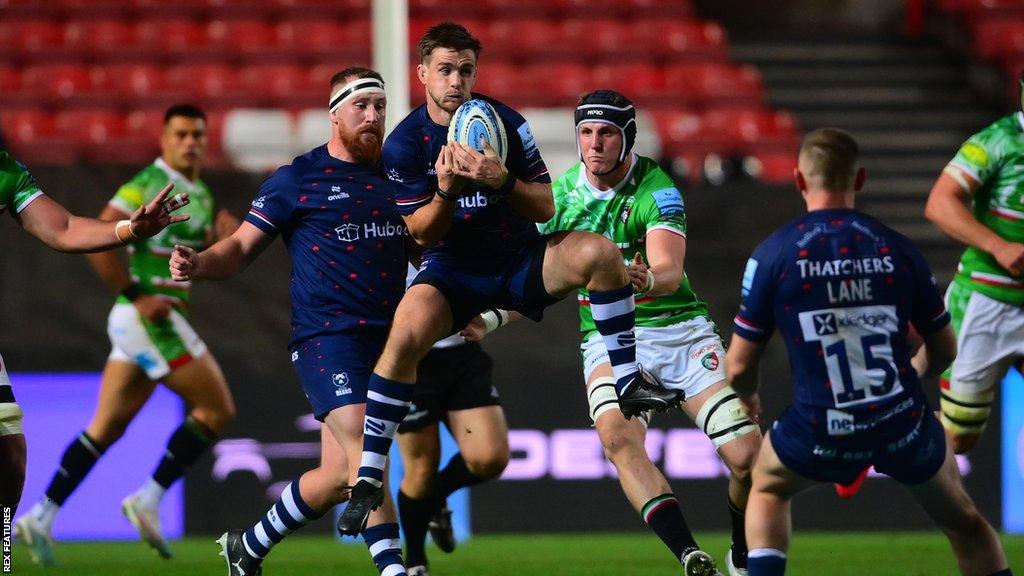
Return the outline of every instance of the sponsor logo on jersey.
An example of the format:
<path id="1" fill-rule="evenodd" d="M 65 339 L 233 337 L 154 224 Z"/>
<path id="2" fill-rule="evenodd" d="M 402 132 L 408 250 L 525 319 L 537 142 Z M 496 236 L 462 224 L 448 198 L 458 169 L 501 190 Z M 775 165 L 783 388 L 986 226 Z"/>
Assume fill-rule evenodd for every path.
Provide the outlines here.
<path id="1" fill-rule="evenodd" d="M 352 390 L 349 385 L 349 378 L 346 372 L 339 373 L 332 374 L 332 383 L 336 386 L 335 395 L 340 396 L 351 394 Z"/>
<path id="2" fill-rule="evenodd" d="M 758 265 L 758 261 L 752 258 L 748 259 L 743 275 L 741 286 L 741 295 L 745 297 L 748 295 L 753 286 L 754 279 Z"/>
<path id="3" fill-rule="evenodd" d="M 340 241 L 347 242 L 353 242 L 362 239 L 394 237 L 406 235 L 407 229 L 405 225 L 388 222 L 380 223 L 374 222 L 368 222 L 361 225 L 351 223 L 342 225 L 334 229 Z"/>
<path id="4" fill-rule="evenodd" d="M 291 354 L 291 361 L 294 362 L 298 361 L 298 359 L 299 355 L 297 351 L 293 351 Z"/>
<path id="5" fill-rule="evenodd" d="M 828 409 L 826 415 L 827 433 L 831 436 L 843 436 L 853 434 L 856 428 L 853 414 L 848 413 L 833 409 Z"/>
<path id="6" fill-rule="evenodd" d="M 714 352 L 710 352 L 701 359 L 701 363 L 704 368 L 710 371 L 714 371 L 718 369 L 720 362 L 718 355 Z"/>
<path id="7" fill-rule="evenodd" d="M 821 314 L 817 314 L 813 316 L 814 327 L 817 335 L 821 336 L 828 335 L 833 335 L 838 333 L 835 315 L 830 312 Z"/>
<path id="8" fill-rule="evenodd" d="M 804 259 L 796 261 L 802 278 L 849 276 L 867 274 L 891 273 L 896 269 L 891 255 L 880 257 L 869 257 L 853 259 L 813 260 Z"/>
<path id="9" fill-rule="evenodd" d="M 332 195 L 328 196 L 327 198 L 328 202 L 351 197 L 348 193 L 341 191 L 341 187 L 336 185 L 332 185 L 331 188 Z"/>
<path id="10" fill-rule="evenodd" d="M 498 202 L 501 198 L 496 194 L 491 196 L 487 196 L 478 191 L 472 196 L 460 196 L 458 201 L 460 208 L 464 209 L 475 208 L 482 208 L 486 207 L 490 204 Z"/>
<path id="11" fill-rule="evenodd" d="M 989 156 L 987 150 L 982 146 L 973 142 L 968 142 L 961 147 L 960 153 L 963 158 L 976 167 L 983 168 L 987 167 L 989 162 Z"/>
<path id="12" fill-rule="evenodd" d="M 252 202 L 252 207 L 260 209 L 264 208 L 264 205 L 267 197 L 268 196 L 264 195 L 259 197 Z"/>
<path id="13" fill-rule="evenodd" d="M 404 183 L 404 179 L 401 177 L 396 169 L 393 168 L 388 170 L 386 174 L 387 178 L 391 181 L 400 183 Z"/>

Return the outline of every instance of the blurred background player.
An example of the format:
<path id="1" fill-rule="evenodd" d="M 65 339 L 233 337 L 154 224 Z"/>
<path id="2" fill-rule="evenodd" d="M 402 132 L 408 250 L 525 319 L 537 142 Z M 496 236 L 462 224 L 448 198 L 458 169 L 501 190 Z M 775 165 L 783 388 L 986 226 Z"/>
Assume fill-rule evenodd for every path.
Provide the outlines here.
<path id="1" fill-rule="evenodd" d="M 419 363 L 415 388 L 409 413 L 398 427 L 397 441 L 402 457 L 403 477 L 398 496 L 398 510 L 406 547 L 405 559 L 410 576 L 429 576 L 429 568 L 424 545 L 428 531 L 439 549 L 447 553 L 453 552 L 456 544 L 447 497 L 456 491 L 500 476 L 509 461 L 508 429 L 498 393 L 492 382 L 493 361 L 477 342 L 488 330 L 484 318 L 474 319 L 463 333 L 450 336 L 437 342 Z M 439 472 L 441 443 L 439 424 L 443 421 L 460 449 Z M 508 312 L 501 310 L 485 311 L 490 326 L 496 327 L 508 318 Z M 410 266 L 408 280 L 412 281 L 417 269 Z"/>
<path id="2" fill-rule="evenodd" d="M 731 383 L 754 415 L 760 411 L 756 370 L 767 340 L 777 325 L 788 347 L 796 394 L 795 403 L 780 416 L 763 442 L 755 467 L 746 518 L 750 576 L 772 576 L 784 574 L 791 530 L 790 501 L 795 495 L 818 482 L 848 483 L 869 465 L 905 485 L 948 538 L 963 574 L 973 576 L 1007 576 L 1011 574 L 995 531 L 979 513 L 961 484 L 959 471 L 941 427 L 921 389 L 920 379 L 938 376 L 955 357 L 956 344 L 947 313 L 924 258 L 908 239 L 854 208 L 854 196 L 864 182 L 857 143 L 844 131 L 825 127 L 808 134 L 801 147 L 795 179 L 809 212 L 777 231 L 756 248 L 744 271 L 741 305 L 726 360 Z M 911 326 L 924 338 L 924 345 L 915 356 L 909 333 Z"/>
<path id="3" fill-rule="evenodd" d="M 292 258 L 292 310 L 291 359 L 316 418 L 321 422 L 321 465 L 285 486 L 279 500 L 248 530 L 229 530 L 219 539 L 230 576 L 259 576 L 263 560 L 275 545 L 293 531 L 317 519 L 348 498 L 348 489 L 355 480 L 363 444 L 363 423 L 371 371 L 383 347 L 395 309 L 402 296 L 407 263 L 405 227 L 395 207 L 392 188 L 379 165 L 386 109 L 385 86 L 378 72 L 355 66 L 335 74 L 331 80 L 330 140 L 277 170 L 264 182 L 243 224 L 233 235 L 200 253 L 186 246 L 177 246 L 169 264 L 175 280 L 226 279 L 241 273 L 280 233 Z M 371 517 L 363 535 L 377 568 L 386 576 L 404 575 L 398 526 L 390 500 Z M 392 407 L 405 413 L 407 406 Z"/>
<path id="4" fill-rule="evenodd" d="M 941 377 L 941 419 L 955 452 L 959 454 L 971 450 L 979 441 L 991 412 L 997 385 L 1006 375 L 1010 367 L 1024 359 L 1024 199 L 1024 113 L 1018 111 L 1002 118 L 969 138 L 943 171 L 931 190 L 924 214 L 942 231 L 967 245 L 945 297 L 958 342 L 958 356 Z M 1024 81 L 1021 77 L 1021 105 L 1024 110 Z"/>
<path id="5" fill-rule="evenodd" d="M 411 112 L 388 137 L 383 154 L 388 177 L 396 184 L 396 202 L 414 240 L 425 249 L 421 269 L 400 304 L 388 342 L 370 381 L 371 390 L 389 390 L 389 399 L 408 403 L 413 393 L 417 365 L 438 339 L 461 330 L 477 315 L 490 308 L 510 309 L 539 321 L 545 308 L 581 286 L 589 289 L 596 325 L 613 351 L 612 366 L 622 410 L 668 409 L 680 396 L 657 385 L 636 363 L 632 331 L 634 302 L 630 280 L 615 245 L 601 236 L 583 232 L 560 233 L 546 239 L 538 234 L 535 223 L 549 220 L 554 213 L 549 174 L 526 121 L 521 115 L 501 103 L 470 93 L 476 79 L 480 42 L 461 25 L 443 22 L 430 28 L 419 41 L 418 77 L 426 90 L 426 103 Z M 370 398 L 367 405 L 367 433 L 362 467 L 348 507 L 338 521 L 341 534 L 356 534 L 369 512 L 383 497 L 380 486 L 387 454 L 399 421 L 382 416 L 387 405 Z M 446 144 L 448 125 L 459 106 L 472 97 L 483 98 L 493 106 L 507 130 L 509 154 L 505 164 L 486 144 L 483 153 L 457 143 Z"/>
<path id="6" fill-rule="evenodd" d="M 225 210 L 215 213 L 213 196 L 199 176 L 207 147 L 207 116 L 193 105 L 181 104 L 166 109 L 160 142 L 161 156 L 121 187 L 102 211 L 99 219 L 110 221 L 123 219 L 160 193 L 169 183 L 189 194 L 192 202 L 181 212 L 192 217 L 150 238 L 130 241 L 128 268 L 114 250 L 88 256 L 95 271 L 118 295 L 109 316 L 107 329 L 113 348 L 103 371 L 95 414 L 87 426 L 67 447 L 43 498 L 16 525 L 34 560 L 45 565 L 53 563 L 51 528 L 58 511 L 86 477 L 96 462 L 122 435 L 154 391 L 158 381 L 183 398 L 191 408 L 183 424 L 172 433 L 159 464 L 145 484 L 122 501 L 122 512 L 143 538 L 161 557 L 169 558 L 172 552 L 162 533 L 158 507 L 166 490 L 202 455 L 235 414 L 234 401 L 218 363 L 187 320 L 190 283 L 172 281 L 166 263 L 176 243 L 200 248 L 229 235 L 238 227 L 240 221 Z"/>
<path id="7" fill-rule="evenodd" d="M 743 513 L 750 487 L 750 469 L 759 447 L 760 433 L 725 380 L 723 343 L 704 303 L 697 298 L 684 271 L 686 244 L 686 217 L 682 195 L 668 175 L 652 159 L 632 153 L 637 131 L 635 106 L 628 98 L 613 90 L 597 90 L 581 97 L 575 110 L 576 137 L 581 161 L 554 182 L 555 216 L 540 228 L 544 234 L 564 230 L 584 230 L 610 237 L 632 261 L 629 268 L 636 299 L 636 336 L 638 361 L 658 374 L 664 386 L 686 393 L 681 408 L 709 436 L 730 471 L 728 508 L 732 519 L 734 541 L 726 562 L 731 575 L 745 574 L 746 554 Z M 665 477 L 651 461 L 645 447 L 647 417 L 628 421 L 619 410 L 608 351 L 596 330 L 586 291 L 580 290 L 581 347 L 590 413 L 607 455 L 617 469 L 621 486 L 631 504 L 685 567 L 686 574 L 716 574 L 715 562 L 699 548 Z"/>
<path id="8" fill-rule="evenodd" d="M 188 215 L 169 216 L 171 212 L 187 204 L 189 199 L 187 194 L 179 194 L 168 200 L 167 196 L 173 186 L 169 185 L 163 189 L 149 202 L 132 211 L 130 217 L 114 223 L 71 215 L 59 204 L 44 194 L 36 181 L 24 165 L 16 161 L 4 150 L 0 150 L 0 213 L 8 210 L 23 229 L 49 247 L 62 252 L 84 252 L 110 249 L 135 239 L 152 237 L 171 224 L 188 220 Z M 18 405 L 2 357 L 0 357 L 0 507 L 9 508 L 11 515 L 15 513 L 20 500 L 24 483 L 27 450 L 22 428 L 22 411 Z"/>

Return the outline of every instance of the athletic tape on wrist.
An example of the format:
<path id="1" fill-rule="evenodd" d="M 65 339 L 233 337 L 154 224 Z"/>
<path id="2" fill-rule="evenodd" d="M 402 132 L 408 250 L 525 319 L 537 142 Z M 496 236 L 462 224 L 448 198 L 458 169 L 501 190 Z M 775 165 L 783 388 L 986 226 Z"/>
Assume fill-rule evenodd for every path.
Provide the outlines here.
<path id="1" fill-rule="evenodd" d="M 132 239 L 136 239 L 139 237 L 133 232 L 131 224 L 132 224 L 131 220 L 125 219 L 118 221 L 115 225 L 115 230 L 114 228 L 115 235 L 119 242 L 125 243 Z M 127 226 L 127 234 L 122 238 L 122 228 Z"/>
<path id="2" fill-rule="evenodd" d="M 509 319 L 509 314 L 507 311 L 499 309 L 491 309 L 479 314 L 485 325 L 486 332 L 489 333 L 507 323 Z"/>
<path id="3" fill-rule="evenodd" d="M 333 94 L 329 100 L 329 109 L 332 113 L 346 101 L 360 94 L 373 93 L 385 94 L 384 83 L 380 80 L 370 77 L 366 78 L 358 78 L 343 86 Z"/>

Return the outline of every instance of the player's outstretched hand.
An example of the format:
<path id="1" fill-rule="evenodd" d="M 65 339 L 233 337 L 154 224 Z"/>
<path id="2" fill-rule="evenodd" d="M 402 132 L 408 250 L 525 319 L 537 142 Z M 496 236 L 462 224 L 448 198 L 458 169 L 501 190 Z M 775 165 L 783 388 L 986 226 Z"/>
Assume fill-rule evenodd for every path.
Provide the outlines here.
<path id="1" fill-rule="evenodd" d="M 179 193 L 167 199 L 169 193 L 175 185 L 170 183 L 149 203 L 140 207 L 130 216 L 130 231 L 135 237 L 142 238 L 152 237 L 171 224 L 188 220 L 189 215 L 172 215 L 172 212 L 190 203 L 188 193 Z"/>
<path id="2" fill-rule="evenodd" d="M 1014 276 L 1021 276 L 1024 272 L 1024 244 L 1012 242 L 1003 242 L 992 254 L 1000 265 Z"/>
<path id="3" fill-rule="evenodd" d="M 169 269 L 173 280 L 178 281 L 191 281 L 196 268 L 198 267 L 199 257 L 198 253 L 194 249 L 176 244 L 169 260 Z"/>
<path id="4" fill-rule="evenodd" d="M 452 142 L 447 145 L 453 148 L 453 155 L 455 162 L 455 174 L 492 189 L 500 189 L 505 183 L 508 177 L 508 171 L 502 162 L 500 157 L 485 139 L 483 143 L 483 153 L 479 152 L 472 148 Z"/>
<path id="5" fill-rule="evenodd" d="M 479 342 L 485 337 L 488 332 L 484 321 L 481 316 L 478 315 L 462 330 L 458 333 L 468 342 Z"/>

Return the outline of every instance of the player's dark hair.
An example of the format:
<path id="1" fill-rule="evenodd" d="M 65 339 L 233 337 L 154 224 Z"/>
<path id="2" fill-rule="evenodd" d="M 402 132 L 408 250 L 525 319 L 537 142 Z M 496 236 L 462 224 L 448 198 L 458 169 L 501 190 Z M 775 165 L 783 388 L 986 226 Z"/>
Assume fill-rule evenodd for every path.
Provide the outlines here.
<path id="1" fill-rule="evenodd" d="M 421 63 L 425 62 L 435 49 L 446 48 L 458 52 L 468 49 L 472 50 L 478 59 L 482 46 L 479 40 L 475 37 L 462 25 L 450 22 L 444 22 L 430 27 L 419 41 L 418 46 L 419 55 Z"/>
<path id="2" fill-rule="evenodd" d="M 186 103 L 181 103 L 170 106 L 166 111 L 164 115 L 164 125 L 167 125 L 170 121 L 172 117 L 179 116 L 190 118 L 201 119 L 207 122 L 207 116 L 201 109 L 194 105 Z"/>
<path id="3" fill-rule="evenodd" d="M 330 82 L 332 92 L 337 85 L 345 84 L 345 79 L 351 77 L 356 79 L 363 78 L 372 78 L 384 82 L 382 76 L 376 71 L 367 67 L 353 66 L 344 69 L 333 75 Z"/>
<path id="4" fill-rule="evenodd" d="M 835 128 L 821 128 L 806 135 L 800 149 L 800 157 L 809 163 L 811 169 L 805 176 L 821 178 L 822 187 L 829 191 L 840 192 L 848 191 L 854 186 L 859 158 L 859 146 L 848 132 Z"/>

